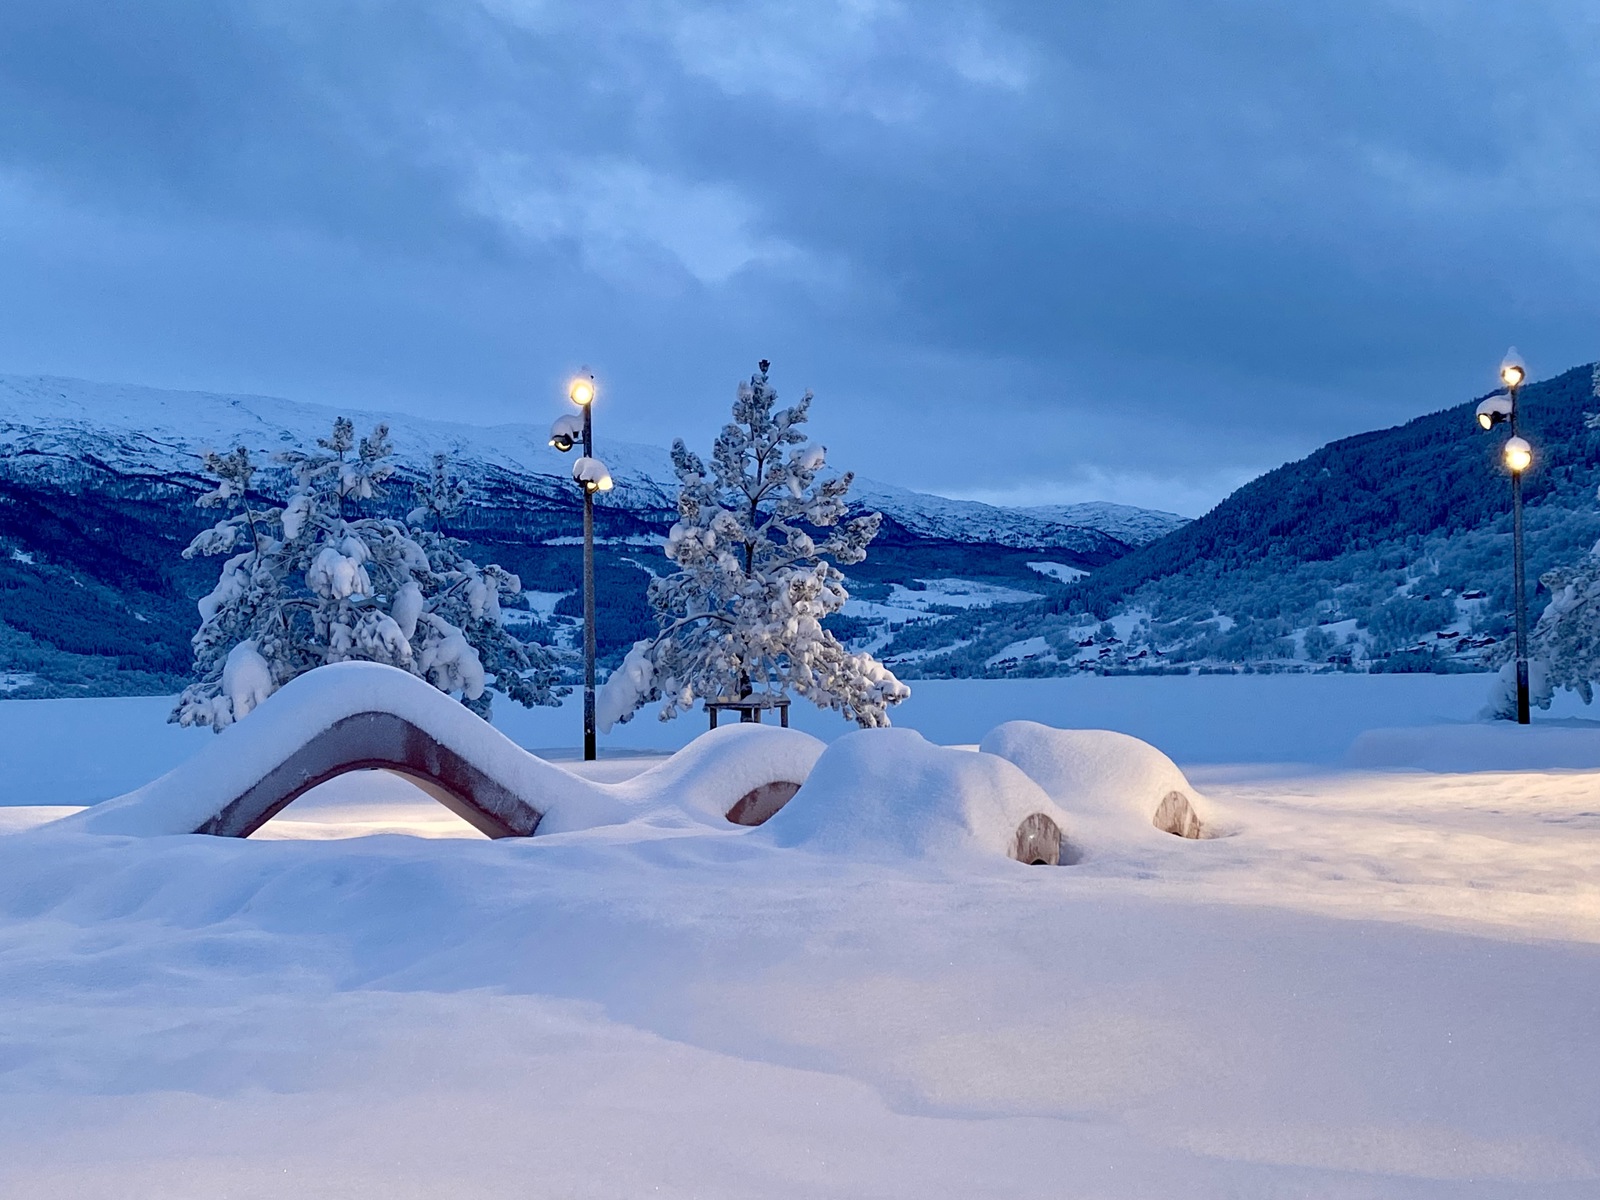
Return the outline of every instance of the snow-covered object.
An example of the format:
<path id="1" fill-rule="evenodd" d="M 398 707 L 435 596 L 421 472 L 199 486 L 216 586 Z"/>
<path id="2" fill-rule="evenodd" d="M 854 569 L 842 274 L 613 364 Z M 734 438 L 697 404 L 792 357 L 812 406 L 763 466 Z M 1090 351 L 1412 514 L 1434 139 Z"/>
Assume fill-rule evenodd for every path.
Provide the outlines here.
<path id="1" fill-rule="evenodd" d="M 1600 681 L 1600 543 L 1578 562 L 1543 573 L 1540 580 L 1551 596 L 1530 635 L 1528 644 L 1530 664 L 1530 701 L 1539 708 L 1549 709 L 1556 688 L 1575 691 L 1586 704 L 1592 702 L 1595 682 Z M 1514 642 L 1508 638 L 1496 648 L 1502 665 L 1481 715 L 1492 718 L 1516 719 Z M 1600 420 L 1590 418 L 1590 428 L 1600 428 Z"/>
<path id="2" fill-rule="evenodd" d="M 1011 761 L 1069 813 L 1074 832 L 1081 830 L 1085 844 L 1092 847 L 1098 839 L 1145 838 L 1176 832 L 1189 837 L 1205 835 L 1216 822 L 1216 813 L 1171 759 L 1147 742 L 1120 732 L 1090 729 L 1060 729 L 1030 721 L 1010 721 L 994 728 L 981 742 L 979 751 Z M 1198 821 L 1198 828 L 1184 819 L 1186 809 Z"/>
<path id="3" fill-rule="evenodd" d="M 222 693 L 229 701 L 231 719 L 238 720 L 249 714 L 272 694 L 274 686 L 269 665 L 259 653 L 253 640 L 246 640 L 233 648 L 227 656 L 222 677 Z"/>
<path id="4" fill-rule="evenodd" d="M 391 616 L 406 639 L 414 638 L 418 620 L 425 606 L 425 601 L 421 590 L 414 580 L 408 580 L 396 591 L 391 606 Z"/>
<path id="5" fill-rule="evenodd" d="M 950 858 L 975 854 L 1003 857 L 1010 855 L 1022 823 L 1035 814 L 1047 816 L 1070 840 L 1072 832 L 1069 815 L 1015 765 L 993 755 L 937 746 L 910 729 L 875 729 L 850 732 L 828 746 L 797 795 L 765 825 L 779 844 L 867 858 Z"/>
<path id="6" fill-rule="evenodd" d="M 582 441 L 583 419 L 579 413 L 564 413 L 556 418 L 552 424 L 550 433 L 552 444 L 565 441 L 568 445 Z"/>
<path id="7" fill-rule="evenodd" d="M 445 521 L 462 505 L 467 486 L 451 475 L 444 455 L 434 455 L 430 477 L 415 488 L 421 503 L 404 522 L 359 513 L 359 502 L 382 496 L 381 483 L 393 474 L 387 426 L 381 423 L 358 441 L 351 421 L 339 417 L 316 453 L 288 452 L 277 456 L 295 473 L 295 491 L 282 507 L 261 504 L 250 486 L 258 468 L 245 448 L 203 459 L 220 483 L 199 503 L 237 508 L 192 541 L 184 556 L 231 553 L 242 541 L 251 548 L 227 558 L 214 591 L 198 602 L 202 625 L 192 639 L 197 679 L 181 695 L 172 716 L 176 722 L 220 728 L 250 711 L 232 702 L 225 676 L 229 653 L 248 642 L 264 665 L 267 691 L 317 667 L 357 659 L 411 670 L 484 714 L 489 706 L 488 684 L 526 705 L 556 703 L 556 657 L 545 648 L 513 638 L 501 624 L 500 594 L 520 591 L 519 577 L 493 564 L 481 568 L 463 554 L 464 543 L 443 533 Z"/>
<path id="8" fill-rule="evenodd" d="M 418 663 L 425 676 L 441 691 L 475 700 L 483 694 L 485 687 L 485 674 L 481 660 L 460 630 L 428 613 L 427 621 L 437 635 L 428 641 Z"/>
<path id="9" fill-rule="evenodd" d="M 365 543 L 357 536 L 347 535 L 334 544 L 326 544 L 317 553 L 306 573 L 306 584 L 314 595 L 329 599 L 340 600 L 352 596 L 366 596 L 372 592 L 371 582 L 363 564 L 371 557 Z"/>
<path id="10" fill-rule="evenodd" d="M 678 570 L 650 582 L 649 597 L 661 632 L 656 638 L 636 645 L 605 702 L 608 719 L 625 721 L 637 707 L 659 698 L 661 719 L 677 716 L 700 699 L 796 694 L 869 728 L 889 724 L 887 709 L 908 697 L 911 691 L 866 652 L 851 653 L 822 623 L 849 600 L 839 566 L 862 562 L 882 519 L 876 512 L 847 519 L 851 475 L 822 479 L 826 450 L 805 440 L 800 428 L 808 419 L 810 392 L 794 406 L 778 410 L 764 361 L 758 373 L 738 388 L 730 422 L 717 438 L 710 466 L 678 441 L 672 456 L 680 482 L 679 519 L 669 533 L 664 551 Z"/>
<path id="11" fill-rule="evenodd" d="M 1555 671 L 1543 658 L 1529 658 L 1529 697 L 1531 706 L 1543 709 L 1551 708 L 1556 681 L 1578 692 L 1587 704 L 1592 698 L 1592 683 L 1600 668 L 1573 653 L 1571 657 L 1558 658 Z M 1514 658 L 1503 662 L 1490 685 L 1487 701 L 1479 716 L 1487 720 L 1514 720 L 1518 717 L 1516 666 Z M 1544 636 L 1539 639 L 1540 648 L 1548 652 L 1560 653 L 1566 643 L 1592 640 L 1592 632 L 1582 631 L 1580 626 L 1595 619 L 1593 612 L 1574 616 L 1569 609 L 1548 625 L 1542 616 L 1537 628 Z M 1559 593 L 1551 602 L 1551 609 L 1563 601 Z"/>
<path id="12" fill-rule="evenodd" d="M 1501 420 L 1508 420 L 1512 414 L 1513 406 L 1511 399 L 1503 394 L 1490 397 L 1479 403 L 1474 413 L 1482 425 L 1486 416 L 1491 424 Z"/>
<path id="13" fill-rule="evenodd" d="M 222 609 L 237 602 L 251 585 L 259 557 L 252 551 L 233 556 L 225 561 L 219 574 L 219 580 L 212 592 L 198 601 L 197 606 L 203 624 L 211 622 Z M 198 537 L 195 542 L 203 547 L 198 553 L 212 553 L 204 546 L 216 546 L 219 552 L 225 552 L 224 539 L 219 536 L 203 542 Z"/>
<path id="14" fill-rule="evenodd" d="M 705 732 L 666 760 L 623 782 L 594 785 L 635 819 L 644 814 L 657 821 L 669 820 L 676 813 L 718 828 L 727 826 L 727 814 L 737 801 L 773 782 L 804 784 L 827 747 L 821 740 L 796 729 L 753 723 L 733 723 Z M 540 834 L 587 827 L 596 823 L 581 806 L 552 811 L 540 825 Z"/>
<path id="15" fill-rule="evenodd" d="M 613 485 L 613 480 L 608 468 L 600 459 L 588 456 L 582 456 L 573 463 L 572 474 L 573 480 L 590 491 L 609 491 Z"/>
<path id="16" fill-rule="evenodd" d="M 643 639 L 632 646 L 621 664 L 614 669 L 596 693 L 596 720 L 600 732 L 609 734 L 617 723 L 626 721 L 651 694 L 655 685 L 654 639 Z"/>
<path id="17" fill-rule="evenodd" d="M 737 724 L 706 733 L 666 761 L 627 781 L 609 784 L 588 780 L 527 752 L 482 719 L 407 672 L 374 663 L 352 662 L 319 669 L 291 681 L 258 706 L 250 721 L 229 725 L 192 757 L 149 785 L 94 806 L 59 823 L 62 828 L 102 834 L 161 836 L 194 832 L 276 769 L 313 738 L 346 718 L 372 712 L 393 714 L 414 725 L 542 815 L 536 831 L 541 835 L 638 820 L 693 821 L 729 829 L 726 812 L 751 791 L 773 783 L 803 784 L 824 744 L 799 730 Z"/>

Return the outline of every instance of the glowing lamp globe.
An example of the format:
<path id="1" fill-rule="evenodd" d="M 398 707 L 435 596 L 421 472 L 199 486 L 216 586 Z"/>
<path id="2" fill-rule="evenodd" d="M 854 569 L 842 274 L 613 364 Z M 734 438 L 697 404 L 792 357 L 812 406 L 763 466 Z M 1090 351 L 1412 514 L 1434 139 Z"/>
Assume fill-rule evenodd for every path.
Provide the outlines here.
<path id="1" fill-rule="evenodd" d="M 1520 437 L 1514 437 L 1507 441 L 1504 448 L 1504 460 L 1507 468 L 1515 474 L 1519 474 L 1528 468 L 1532 462 L 1532 452 L 1530 444 L 1524 439 Z"/>
<path id="2" fill-rule="evenodd" d="M 580 406 L 586 406 L 591 403 L 594 397 L 594 387 L 592 381 L 586 378 L 580 377 L 573 380 L 569 387 L 569 397 L 572 401 Z"/>
<path id="3" fill-rule="evenodd" d="M 1526 367 L 1523 358 L 1513 346 L 1507 352 L 1503 358 L 1499 370 L 1500 378 L 1507 388 L 1514 390 L 1524 382 L 1526 375 Z"/>

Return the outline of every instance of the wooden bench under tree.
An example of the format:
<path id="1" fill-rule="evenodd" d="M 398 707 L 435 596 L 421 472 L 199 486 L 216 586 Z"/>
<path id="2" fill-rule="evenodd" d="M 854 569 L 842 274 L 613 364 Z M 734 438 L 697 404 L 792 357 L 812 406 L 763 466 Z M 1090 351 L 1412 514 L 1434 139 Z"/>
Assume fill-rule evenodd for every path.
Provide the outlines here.
<path id="1" fill-rule="evenodd" d="M 777 710 L 782 728 L 789 725 L 788 714 L 790 702 L 787 697 L 776 695 L 753 695 L 741 698 L 728 698 L 706 699 L 705 709 L 709 716 L 709 728 L 717 729 L 720 714 L 724 712 L 737 712 L 741 723 L 762 723 L 762 714 L 768 710 Z"/>

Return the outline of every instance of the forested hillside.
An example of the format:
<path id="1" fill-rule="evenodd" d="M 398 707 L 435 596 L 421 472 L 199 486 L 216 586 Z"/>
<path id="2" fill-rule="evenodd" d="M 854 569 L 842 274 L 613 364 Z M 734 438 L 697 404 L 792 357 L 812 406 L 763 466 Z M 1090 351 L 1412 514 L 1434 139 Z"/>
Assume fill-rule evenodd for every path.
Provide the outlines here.
<path id="1" fill-rule="evenodd" d="M 1480 665 L 1505 633 L 1511 604 L 1509 484 L 1498 457 L 1505 433 L 1484 434 L 1472 418 L 1477 398 L 1392 428 L 1342 439 L 1249 482 L 1199 519 L 1095 572 L 1058 595 L 1024 609 L 951 616 L 940 629 L 918 628 L 884 653 L 914 655 L 928 674 L 1059 672 L 1074 669 L 1159 669 L 1176 665 L 1367 666 L 1376 669 L 1452 669 Z M 1585 427 L 1584 413 L 1597 409 L 1590 366 L 1526 387 L 1521 408 L 1522 430 L 1535 447 L 1535 464 L 1526 477 L 1530 584 L 1550 567 L 1583 555 L 1600 535 L 1595 493 L 1600 481 L 1600 434 Z M 941 642 L 956 648 L 928 656 L 925 646 Z M 1546 598 L 1535 590 L 1535 614 Z"/>

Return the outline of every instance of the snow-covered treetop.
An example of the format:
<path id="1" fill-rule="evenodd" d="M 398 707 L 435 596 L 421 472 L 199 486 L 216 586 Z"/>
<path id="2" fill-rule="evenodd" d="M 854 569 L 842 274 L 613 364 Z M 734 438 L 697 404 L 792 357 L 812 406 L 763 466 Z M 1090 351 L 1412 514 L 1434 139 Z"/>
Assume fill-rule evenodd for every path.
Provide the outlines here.
<path id="1" fill-rule="evenodd" d="M 844 522 L 853 473 L 817 481 L 826 463 L 826 448 L 809 442 L 800 429 L 807 421 L 813 396 L 808 390 L 794 406 L 776 410 L 777 392 L 769 383 L 764 360 L 760 372 L 738 386 L 731 422 L 723 427 L 713 448 L 711 469 L 679 439 L 673 444 L 672 459 L 680 484 L 680 521 L 669 535 L 668 556 L 683 562 L 673 543 L 693 557 L 697 538 L 703 549 L 733 541 L 742 546 L 745 572 L 765 570 L 826 555 L 845 566 L 861 561 L 883 518 L 874 512 Z M 804 526 L 833 530 L 822 543 L 815 542 Z M 701 534 L 712 534 L 710 544 Z"/>
<path id="2" fill-rule="evenodd" d="M 626 719 L 641 704 L 660 697 L 664 719 L 690 708 L 696 701 L 796 693 L 867 726 L 888 724 L 887 707 L 905 698 L 910 691 L 868 654 L 850 654 L 821 623 L 849 598 L 837 565 L 861 562 L 882 518 L 877 512 L 847 517 L 851 474 L 823 478 L 827 452 L 803 434 L 812 399 L 809 391 L 793 406 L 780 409 L 763 360 L 757 373 L 738 387 L 730 421 L 718 435 L 709 465 L 678 440 L 671 453 L 680 484 L 679 519 L 669 532 L 665 552 L 678 570 L 652 582 L 649 595 L 662 633 L 638 643 L 608 682 L 599 702 L 603 725 Z"/>

